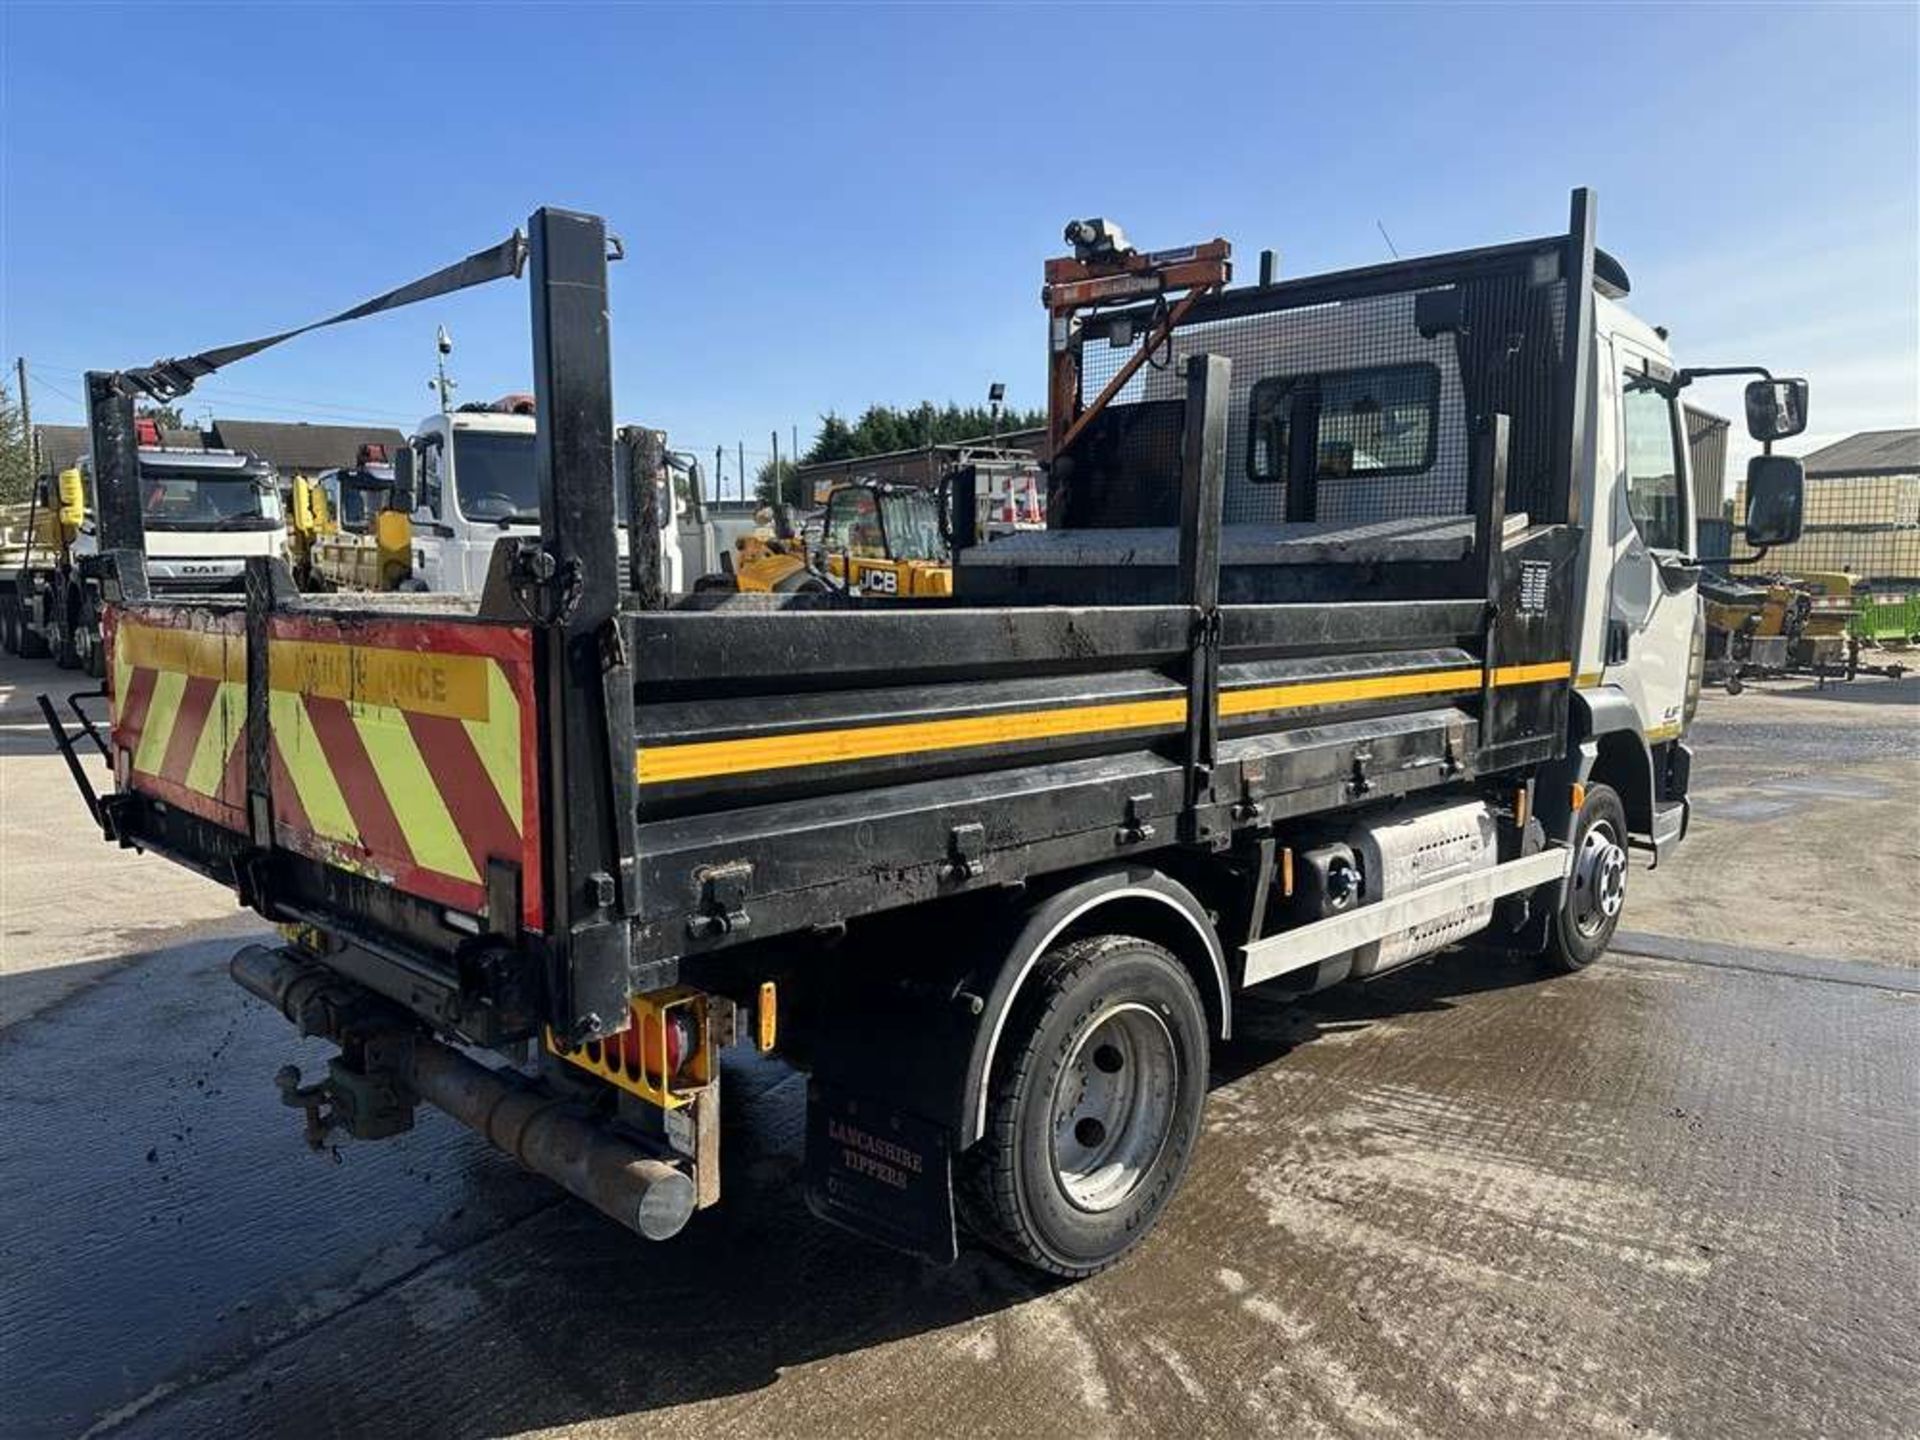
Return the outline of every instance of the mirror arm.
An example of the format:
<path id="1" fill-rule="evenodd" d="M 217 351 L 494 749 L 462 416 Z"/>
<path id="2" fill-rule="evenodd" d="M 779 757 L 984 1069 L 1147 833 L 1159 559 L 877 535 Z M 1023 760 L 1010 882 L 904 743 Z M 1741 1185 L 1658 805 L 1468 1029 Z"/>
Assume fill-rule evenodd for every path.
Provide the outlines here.
<path id="1" fill-rule="evenodd" d="M 1678 371 L 1671 382 L 1674 389 L 1678 390 L 1691 384 L 1695 379 L 1751 375 L 1771 382 L 1774 378 L 1770 371 L 1763 366 L 1744 366 L 1712 367 L 1686 367 Z"/>

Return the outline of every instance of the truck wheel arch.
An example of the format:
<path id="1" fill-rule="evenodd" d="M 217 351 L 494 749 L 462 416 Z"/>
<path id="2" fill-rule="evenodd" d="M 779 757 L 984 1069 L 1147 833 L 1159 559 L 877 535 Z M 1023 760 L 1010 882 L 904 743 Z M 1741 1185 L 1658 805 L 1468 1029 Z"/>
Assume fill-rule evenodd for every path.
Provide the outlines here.
<path id="1" fill-rule="evenodd" d="M 1208 911 L 1187 887 L 1154 869 L 1137 866 L 1110 869 L 1081 879 L 1039 901 L 1028 912 L 1011 945 L 995 961 L 976 972 L 983 1001 L 966 1070 L 958 1116 L 962 1128 L 956 1138 L 959 1149 L 971 1145 L 983 1134 L 992 1066 L 1008 1018 L 1038 960 L 1062 940 L 1098 932 L 1132 934 L 1166 945 L 1190 970 L 1208 1012 L 1209 1023 L 1223 1040 L 1231 1034 L 1231 991 L 1223 947 Z"/>
<path id="2" fill-rule="evenodd" d="M 1637 712 L 1624 694 L 1608 687 L 1574 691 L 1571 717 L 1572 733 L 1568 759 L 1576 761 L 1575 781 L 1608 783 L 1620 796 L 1631 832 L 1651 834 L 1654 795 L 1653 760 Z"/>

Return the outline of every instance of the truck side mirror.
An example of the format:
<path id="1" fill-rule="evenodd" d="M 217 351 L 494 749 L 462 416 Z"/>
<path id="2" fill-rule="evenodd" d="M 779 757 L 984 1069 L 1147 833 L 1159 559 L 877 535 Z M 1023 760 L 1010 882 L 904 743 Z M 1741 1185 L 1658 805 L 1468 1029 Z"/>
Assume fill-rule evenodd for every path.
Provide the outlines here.
<path id="1" fill-rule="evenodd" d="M 392 463 L 394 475 L 390 501 L 388 507 L 410 515 L 416 507 L 415 486 L 415 457 L 411 446 L 403 445 L 393 455 Z"/>
<path id="2" fill-rule="evenodd" d="M 1749 382 L 1744 391 L 1747 427 L 1752 438 L 1764 442 L 1788 438 L 1803 433 L 1807 424 L 1808 385 L 1804 378 L 1762 379 Z"/>
<path id="3" fill-rule="evenodd" d="M 1789 544 L 1799 539 L 1802 532 L 1804 509 L 1804 468 L 1800 458 L 1778 455 L 1758 455 L 1750 458 L 1747 472 L 1745 537 L 1747 545 L 1758 548 Z"/>

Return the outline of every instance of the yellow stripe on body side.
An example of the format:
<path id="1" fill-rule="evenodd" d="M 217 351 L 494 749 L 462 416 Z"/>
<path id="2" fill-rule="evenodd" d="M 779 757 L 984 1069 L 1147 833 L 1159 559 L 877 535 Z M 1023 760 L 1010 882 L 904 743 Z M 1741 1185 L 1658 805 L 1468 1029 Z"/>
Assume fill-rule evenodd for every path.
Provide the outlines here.
<path id="1" fill-rule="evenodd" d="M 763 770 L 863 760 L 919 752 L 1056 738 L 1080 734 L 1185 724 L 1187 703 L 1177 698 L 874 726 L 810 731 L 777 736 L 702 742 L 639 749 L 636 762 L 639 784 L 650 784 Z"/>
<path id="2" fill-rule="evenodd" d="M 1370 676 L 1353 679 L 1334 679 L 1296 682 L 1220 693 L 1219 706 L 1222 718 L 1276 709 L 1318 706 L 1376 699 L 1404 698 L 1409 696 L 1463 691 L 1479 687 L 1482 671 L 1476 666 L 1424 673 Z"/>
<path id="3" fill-rule="evenodd" d="M 1187 709 L 1184 698 L 937 721 L 803 732 L 773 737 L 691 743 L 639 749 L 636 765 L 640 784 L 649 784 L 971 746 L 1184 723 Z M 1302 682 L 1221 693 L 1220 712 L 1223 717 L 1269 710 L 1476 690 L 1483 680 L 1480 667 L 1459 667 L 1443 671 Z M 1494 685 L 1501 687 L 1561 680 L 1571 675 L 1571 664 L 1563 661 L 1495 668 Z"/>

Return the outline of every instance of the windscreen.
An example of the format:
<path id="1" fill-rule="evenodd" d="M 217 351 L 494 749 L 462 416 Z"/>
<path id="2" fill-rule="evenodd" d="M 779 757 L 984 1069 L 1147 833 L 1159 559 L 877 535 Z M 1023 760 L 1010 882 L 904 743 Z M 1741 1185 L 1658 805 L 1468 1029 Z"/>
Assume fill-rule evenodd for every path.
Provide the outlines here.
<path id="1" fill-rule="evenodd" d="M 460 510 L 470 520 L 539 524 L 539 499 L 534 456 L 535 437 L 529 433 L 508 433 L 477 430 L 456 430 L 453 437 L 455 482 Z"/>
<path id="2" fill-rule="evenodd" d="M 937 561 L 946 558 L 946 549 L 941 536 L 935 500 L 925 491 L 885 493 L 881 501 L 887 540 L 895 560 Z"/>
<path id="3" fill-rule="evenodd" d="M 157 530 L 275 530 L 283 524 L 280 496 L 271 476 L 243 471 L 225 472 L 194 468 L 175 468 L 141 462 L 142 514 L 146 527 Z"/>
<path id="4" fill-rule="evenodd" d="M 367 471 L 339 473 L 333 498 L 336 508 L 336 518 L 342 526 L 357 533 L 365 533 L 371 530 L 378 512 L 389 504 L 393 481 Z"/>

